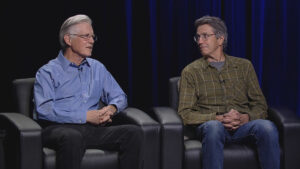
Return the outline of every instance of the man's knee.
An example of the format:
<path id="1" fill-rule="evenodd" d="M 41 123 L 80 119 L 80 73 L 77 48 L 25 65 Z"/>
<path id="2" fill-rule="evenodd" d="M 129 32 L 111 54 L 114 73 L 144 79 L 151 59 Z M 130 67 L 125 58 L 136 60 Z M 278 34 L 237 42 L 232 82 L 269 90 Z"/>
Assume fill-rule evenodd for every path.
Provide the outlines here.
<path id="1" fill-rule="evenodd" d="M 57 133 L 56 131 L 57 137 L 57 143 L 60 145 L 75 147 L 81 147 L 83 143 L 83 137 L 81 132 L 77 130 L 70 128 L 60 128 L 62 129 L 57 129 Z"/>
<path id="2" fill-rule="evenodd" d="M 207 122 L 206 122 L 202 124 L 202 125 L 198 127 L 197 131 L 197 135 L 201 137 L 199 138 L 203 138 L 203 137 L 215 139 L 220 138 L 224 138 L 224 127 L 222 123 L 216 120 L 212 120 Z"/>
<path id="3" fill-rule="evenodd" d="M 219 121 L 215 120 L 211 120 L 211 121 L 206 122 L 203 124 L 202 124 L 203 126 L 204 124 L 203 129 L 208 132 L 214 132 L 212 133 L 218 132 L 222 132 L 224 131 L 224 127 L 222 123 Z"/>
<path id="4" fill-rule="evenodd" d="M 259 119 L 255 121 L 255 128 L 257 133 L 260 133 L 261 136 L 265 136 L 278 137 L 278 132 L 276 127 L 274 123 L 268 120 Z"/>

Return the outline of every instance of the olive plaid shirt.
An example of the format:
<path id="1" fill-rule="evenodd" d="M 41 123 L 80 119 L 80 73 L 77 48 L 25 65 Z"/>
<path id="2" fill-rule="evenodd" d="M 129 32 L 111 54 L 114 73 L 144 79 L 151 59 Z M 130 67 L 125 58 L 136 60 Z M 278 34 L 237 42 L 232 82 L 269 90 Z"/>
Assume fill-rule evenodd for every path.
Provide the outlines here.
<path id="1" fill-rule="evenodd" d="M 234 109 L 241 113 L 248 113 L 251 120 L 262 118 L 266 118 L 267 114 L 267 106 L 265 98 L 260 88 L 255 71 L 251 62 L 248 60 L 231 56 L 225 55 L 226 57 L 224 67 L 219 71 L 210 65 L 207 60 L 203 57 L 186 66 L 183 70 L 181 75 L 179 91 L 179 103 L 178 112 L 183 120 L 184 124 L 199 124 L 211 120 L 215 120 L 216 113 L 224 113 L 229 112 L 230 109 Z"/>

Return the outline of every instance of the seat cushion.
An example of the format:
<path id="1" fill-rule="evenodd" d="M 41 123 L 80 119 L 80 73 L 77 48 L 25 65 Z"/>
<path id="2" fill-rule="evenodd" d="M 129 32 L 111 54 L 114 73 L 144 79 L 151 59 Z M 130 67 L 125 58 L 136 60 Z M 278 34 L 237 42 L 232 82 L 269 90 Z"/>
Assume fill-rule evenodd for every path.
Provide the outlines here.
<path id="1" fill-rule="evenodd" d="M 184 140 L 185 155 L 184 160 L 185 158 L 184 165 L 184 169 L 201 169 L 202 164 L 201 157 L 201 151 L 202 145 L 200 141 L 196 140 L 186 140 L 185 142 Z"/>
<path id="2" fill-rule="evenodd" d="M 97 149 L 87 149 L 83 158 L 81 166 L 82 169 L 97 169 L 101 168 L 106 169 L 117 169 L 119 168 L 118 163 L 119 165 L 118 158 L 118 152 L 110 151 L 105 151 Z M 53 150 L 48 148 L 43 148 L 44 161 L 43 165 L 43 169 L 55 169 L 56 159 L 55 160 L 56 154 L 57 153 Z"/>
<path id="3" fill-rule="evenodd" d="M 254 145 L 234 144 L 225 144 L 224 149 L 224 169 L 242 169 L 240 168 L 247 169 L 260 169 L 256 147 Z"/>
<path id="4" fill-rule="evenodd" d="M 257 153 L 255 146 L 239 144 L 225 144 L 224 149 L 224 169 L 260 169 L 259 164 Z M 200 169 L 202 165 L 201 162 L 201 150 L 202 146 L 200 141 L 196 140 L 186 140 L 184 144 L 185 144 L 185 157 L 184 168 L 187 169 Z"/>

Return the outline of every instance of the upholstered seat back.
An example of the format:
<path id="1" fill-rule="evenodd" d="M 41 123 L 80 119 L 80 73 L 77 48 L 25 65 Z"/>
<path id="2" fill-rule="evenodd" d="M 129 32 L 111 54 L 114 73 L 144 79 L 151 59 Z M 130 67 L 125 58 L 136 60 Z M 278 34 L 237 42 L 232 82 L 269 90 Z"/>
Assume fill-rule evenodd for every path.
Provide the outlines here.
<path id="1" fill-rule="evenodd" d="M 179 109 L 178 108 L 179 94 L 179 89 L 178 91 L 179 86 L 179 82 L 180 78 L 179 76 L 177 77 L 173 77 L 169 79 L 169 106 L 173 108 L 175 110 Z"/>
<path id="2" fill-rule="evenodd" d="M 13 81 L 14 102 L 17 107 L 16 106 L 16 111 L 27 116 L 32 118 L 33 116 L 33 106 L 34 108 L 33 99 L 33 88 L 35 80 L 35 78 L 26 78 L 22 79 L 17 79 Z"/>

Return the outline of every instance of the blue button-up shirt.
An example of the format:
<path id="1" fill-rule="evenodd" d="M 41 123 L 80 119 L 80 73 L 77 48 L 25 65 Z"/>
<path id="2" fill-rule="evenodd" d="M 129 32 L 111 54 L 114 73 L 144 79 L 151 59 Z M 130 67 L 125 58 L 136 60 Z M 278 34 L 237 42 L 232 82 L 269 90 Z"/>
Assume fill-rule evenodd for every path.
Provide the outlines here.
<path id="1" fill-rule="evenodd" d="M 107 70 L 103 64 L 96 60 L 91 58 L 87 58 L 78 66 L 66 59 L 63 55 L 62 51 L 60 51 L 57 58 L 52 60 L 47 64 L 41 67 L 36 74 L 36 80 L 34 86 L 34 95 L 35 107 L 37 114 L 37 118 L 40 119 L 61 123 L 86 123 L 86 111 L 99 109 L 99 100 L 107 104 L 114 104 L 117 108 L 117 112 L 121 111 L 127 107 L 127 97 L 114 78 Z"/>

